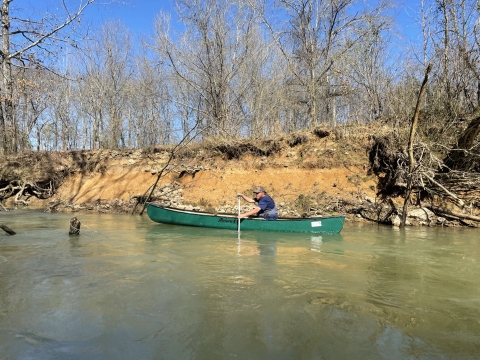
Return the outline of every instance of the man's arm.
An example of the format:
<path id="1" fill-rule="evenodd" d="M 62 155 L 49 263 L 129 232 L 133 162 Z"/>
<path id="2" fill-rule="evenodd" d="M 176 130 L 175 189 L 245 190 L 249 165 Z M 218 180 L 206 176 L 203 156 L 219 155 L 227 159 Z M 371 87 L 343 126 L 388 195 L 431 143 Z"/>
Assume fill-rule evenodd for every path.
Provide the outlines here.
<path id="1" fill-rule="evenodd" d="M 261 209 L 261 208 L 257 206 L 253 209 L 246 212 L 245 213 L 238 216 L 239 219 L 254 215 L 258 213 Z"/>
<path id="2" fill-rule="evenodd" d="M 237 196 L 241 196 L 244 200 L 250 203 L 255 203 L 255 200 L 252 198 L 250 198 L 241 193 L 238 193 Z"/>

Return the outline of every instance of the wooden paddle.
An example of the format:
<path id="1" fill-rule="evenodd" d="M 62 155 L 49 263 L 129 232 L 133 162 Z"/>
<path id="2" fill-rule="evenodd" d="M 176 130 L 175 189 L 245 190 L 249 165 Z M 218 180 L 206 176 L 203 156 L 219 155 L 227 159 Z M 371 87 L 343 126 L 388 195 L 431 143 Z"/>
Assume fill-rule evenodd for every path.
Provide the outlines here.
<path id="1" fill-rule="evenodd" d="M 241 255 L 240 252 L 241 241 L 240 236 L 240 221 L 242 220 L 237 218 L 238 224 L 238 242 L 237 251 L 237 255 Z M 238 215 L 240 216 L 241 211 L 241 207 L 240 196 L 238 196 Z"/>
<path id="2" fill-rule="evenodd" d="M 241 210 L 240 196 L 238 196 L 238 216 L 240 216 Z M 237 219 L 238 225 L 238 234 L 240 234 L 240 219 Z"/>

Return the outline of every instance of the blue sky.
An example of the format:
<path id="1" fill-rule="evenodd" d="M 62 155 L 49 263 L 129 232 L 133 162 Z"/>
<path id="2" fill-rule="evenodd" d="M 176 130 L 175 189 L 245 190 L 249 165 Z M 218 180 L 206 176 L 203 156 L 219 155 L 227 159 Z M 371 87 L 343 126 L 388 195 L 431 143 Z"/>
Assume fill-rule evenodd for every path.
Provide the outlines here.
<path id="1" fill-rule="evenodd" d="M 102 22 L 105 20 L 114 19 L 121 20 L 130 30 L 134 34 L 147 34 L 152 31 L 155 16 L 161 11 L 174 13 L 174 0 L 128 0 L 121 3 L 106 5 L 96 5 L 90 8 L 87 14 L 87 18 L 95 22 Z M 418 1 L 412 0 L 407 0 L 398 5 L 398 13 L 397 22 L 399 23 L 401 32 L 406 36 L 411 37 L 415 35 L 416 27 L 414 19 L 415 13 L 415 9 L 418 8 Z"/>
<path id="2" fill-rule="evenodd" d="M 170 13 L 174 13 L 174 1 L 162 0 L 130 0 L 121 2 L 124 4 L 95 5 L 88 9 L 85 19 L 91 21 L 96 25 L 98 25 L 107 20 L 119 20 L 123 22 L 133 35 L 149 35 L 153 30 L 154 18 L 162 11 Z"/>
<path id="3" fill-rule="evenodd" d="M 95 4 L 89 7 L 85 13 L 83 19 L 95 27 L 99 27 L 104 21 L 111 20 L 119 20 L 124 23 L 133 35 L 148 35 L 152 33 L 155 16 L 161 11 L 174 14 L 174 0 L 117 0 L 115 4 L 110 0 L 97 0 Z M 412 0 L 407 0 L 400 3 L 396 12 L 398 15 L 397 21 L 401 34 L 411 40 L 415 40 L 417 33 L 417 29 L 414 18 L 415 14 L 415 9 L 418 8 L 418 1 Z M 55 8 L 61 3 L 61 0 L 13 0 L 10 6 L 12 8 L 22 8 L 23 14 L 31 14 L 33 18 L 39 17 L 42 11 L 46 11 L 55 12 Z M 87 0 L 65 0 L 67 4 L 72 4 L 78 6 L 79 1 L 85 2 Z"/>
<path id="4" fill-rule="evenodd" d="M 162 0 L 97 0 L 94 4 L 89 6 L 86 10 L 83 17 L 84 21 L 92 24 L 93 26 L 98 27 L 105 21 L 110 20 L 121 20 L 134 35 L 147 34 L 152 32 L 154 20 L 155 16 L 161 11 L 174 13 L 174 1 Z M 21 17 L 32 19 L 41 19 L 46 12 L 53 13 L 58 13 L 57 9 L 62 0 L 13 0 L 10 6 L 11 14 L 14 16 L 18 14 L 20 9 Z M 72 11 L 78 8 L 80 2 L 85 4 L 86 0 L 65 0 L 65 3 L 69 6 Z"/>

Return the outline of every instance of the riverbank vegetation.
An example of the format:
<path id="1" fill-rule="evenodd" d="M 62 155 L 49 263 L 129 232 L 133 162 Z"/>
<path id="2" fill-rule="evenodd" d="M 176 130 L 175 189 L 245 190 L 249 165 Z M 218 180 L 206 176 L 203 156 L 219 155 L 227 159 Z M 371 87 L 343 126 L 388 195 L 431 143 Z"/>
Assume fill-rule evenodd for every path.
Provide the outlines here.
<path id="1" fill-rule="evenodd" d="M 477 223 L 480 204 L 480 75 L 477 2 L 472 0 L 424 1 L 416 14 L 419 32 L 414 42 L 397 38 L 394 5 L 387 2 L 361 7 L 354 1 L 327 1 L 303 0 L 271 2 L 210 0 L 189 1 L 177 0 L 177 14 L 159 14 L 153 24 L 154 36 L 137 39 L 119 22 L 108 22 L 85 38 L 80 38 L 88 29 L 77 26 L 74 34 L 63 32 L 73 23 L 69 19 L 64 26 L 48 27 L 53 17 L 20 21 L 9 1 L 2 1 L 2 70 L 0 128 L 0 148 L 2 159 L 0 194 L 2 203 L 9 198 L 22 205 L 25 195 L 41 198 L 51 198 L 72 171 L 83 174 L 106 171 L 109 165 L 100 156 L 141 152 L 145 157 L 170 156 L 178 168 L 188 155 L 197 162 L 201 147 L 205 159 L 219 159 L 236 163 L 255 157 L 264 169 L 275 166 L 295 166 L 305 170 L 358 166 L 376 178 L 375 194 L 379 200 L 370 206 L 356 205 L 347 211 L 382 222 L 394 222 L 401 209 L 389 200 L 404 198 L 412 190 L 411 203 L 445 217 Z M 409 141 L 412 121 L 418 100 L 417 125 L 409 155 Z M 432 67 L 422 98 L 418 96 L 429 62 Z M 308 210 L 317 206 L 304 204 L 314 198 L 305 196 L 295 202 Z M 198 171 L 200 164 L 183 170 Z"/>

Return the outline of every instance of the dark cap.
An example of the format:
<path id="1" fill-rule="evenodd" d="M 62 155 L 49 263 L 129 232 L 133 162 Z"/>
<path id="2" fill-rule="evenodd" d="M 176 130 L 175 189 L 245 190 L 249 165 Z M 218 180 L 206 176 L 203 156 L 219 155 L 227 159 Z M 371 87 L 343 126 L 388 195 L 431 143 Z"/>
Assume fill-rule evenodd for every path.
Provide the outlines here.
<path id="1" fill-rule="evenodd" d="M 266 193 L 266 190 L 261 186 L 257 186 L 255 190 L 254 189 L 254 193 L 258 193 L 262 192 Z"/>

